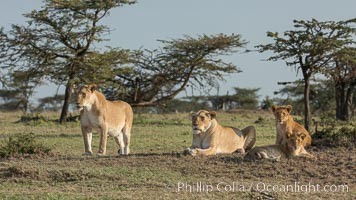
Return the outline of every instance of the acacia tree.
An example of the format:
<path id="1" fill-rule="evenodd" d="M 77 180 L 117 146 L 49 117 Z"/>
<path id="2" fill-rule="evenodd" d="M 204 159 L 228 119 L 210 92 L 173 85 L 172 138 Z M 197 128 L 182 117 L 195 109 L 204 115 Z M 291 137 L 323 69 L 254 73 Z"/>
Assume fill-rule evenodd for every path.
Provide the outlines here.
<path id="1" fill-rule="evenodd" d="M 142 50 L 131 52 L 130 61 L 131 65 L 127 66 L 117 65 L 114 69 L 114 76 L 106 82 L 110 82 L 103 91 L 109 99 L 123 99 L 129 102 L 134 106 L 155 106 L 172 99 L 189 85 L 194 88 L 199 89 L 207 89 L 217 86 L 219 80 L 224 80 L 224 76 L 228 73 L 235 73 L 239 72 L 236 66 L 231 63 L 227 63 L 220 58 L 221 55 L 229 55 L 237 51 L 237 49 L 242 47 L 247 43 L 242 40 L 240 35 L 229 35 L 219 34 L 210 36 L 204 35 L 194 38 L 186 35 L 183 39 L 163 40 L 159 41 L 164 45 L 162 48 L 151 51 L 147 50 Z"/>
<path id="2" fill-rule="evenodd" d="M 83 74 L 95 71 L 101 72 L 110 70 L 109 66 L 93 65 L 87 65 L 92 59 L 91 55 L 98 55 L 93 45 L 103 41 L 103 34 L 110 32 L 107 26 L 100 24 L 101 20 L 108 15 L 110 10 L 121 5 L 134 3 L 134 1 L 128 0 L 107 0 L 103 1 L 91 0 L 74 0 L 70 1 L 56 0 L 44 0 L 44 6 L 39 10 L 35 10 L 23 15 L 28 18 L 26 26 L 18 25 L 13 25 L 11 30 L 7 33 L 1 32 L 1 44 L 2 64 L 9 68 L 19 68 L 25 72 L 33 69 L 39 74 L 58 84 L 65 84 L 65 97 L 60 118 L 60 122 L 64 122 L 67 116 L 73 84 L 81 78 Z M 21 67 L 21 63 L 29 61 L 33 64 L 31 67 L 25 66 Z M 101 59 L 105 60 L 105 55 L 111 57 L 111 53 L 101 55 Z M 98 73 L 97 76 L 109 73 Z"/>
<path id="3" fill-rule="evenodd" d="M 310 86 L 310 96 L 311 112 L 313 113 L 317 112 L 321 112 L 325 113 L 335 107 L 334 94 L 334 90 L 332 86 L 332 80 L 327 80 L 321 79 L 319 80 L 313 80 Z M 282 88 L 274 92 L 275 95 L 279 95 L 284 98 L 278 98 L 274 101 L 279 104 L 292 104 L 294 113 L 303 113 L 304 91 L 303 80 L 299 80 L 294 82 L 281 82 L 278 84 L 284 85 Z"/>
<path id="4" fill-rule="evenodd" d="M 310 111 L 310 80 L 315 74 L 319 73 L 329 64 L 332 59 L 334 54 L 341 49 L 353 43 L 352 35 L 353 29 L 349 24 L 353 22 L 353 20 L 335 22 L 331 21 L 321 22 L 314 19 L 309 21 L 299 20 L 293 20 L 296 30 L 284 31 L 284 37 L 280 37 L 277 32 L 267 32 L 267 36 L 272 38 L 274 42 L 269 44 L 256 46 L 260 52 L 271 51 L 275 54 L 267 59 L 271 61 L 285 60 L 287 66 L 294 66 L 297 72 L 301 69 L 304 82 L 304 125 L 307 130 L 309 130 L 311 116 Z"/>
<path id="5" fill-rule="evenodd" d="M 214 109 L 218 110 L 220 109 L 225 110 L 238 108 L 243 109 L 256 109 L 257 107 L 258 101 L 258 97 L 257 93 L 259 90 L 259 88 L 251 88 L 253 89 L 234 87 L 235 93 L 236 94 L 230 95 L 229 94 L 223 95 L 209 96 L 207 99 L 212 105 Z"/>
<path id="6" fill-rule="evenodd" d="M 37 86 L 42 84 L 41 80 L 36 73 L 29 71 L 30 72 L 17 71 L 7 72 L 6 76 L 1 77 L 6 81 L 4 81 L 3 88 L 0 92 L 0 96 L 4 101 L 4 105 L 1 106 L 7 110 L 21 110 L 25 112 L 29 111 L 30 103 L 29 99 L 33 95 L 34 91 Z"/>
<path id="7" fill-rule="evenodd" d="M 34 91 L 37 86 L 42 84 L 41 80 L 36 73 L 32 71 L 28 72 L 18 71 L 16 71 L 11 74 L 12 79 L 11 77 L 10 84 L 11 82 L 11 88 L 13 88 L 17 91 L 19 92 L 18 100 L 21 102 L 21 106 L 23 111 L 25 112 L 29 111 L 30 103 L 29 98 L 33 95 Z"/>
<path id="8" fill-rule="evenodd" d="M 39 106 L 38 104 L 37 109 L 43 110 L 47 110 L 56 111 L 60 110 L 61 107 L 63 103 L 64 95 L 57 95 L 48 97 L 40 98 L 39 101 Z"/>
<path id="9" fill-rule="evenodd" d="M 237 108 L 252 109 L 256 109 L 258 105 L 258 97 L 259 97 L 257 93 L 260 89 L 261 88 L 243 88 L 235 87 L 234 90 L 235 90 L 235 94 L 231 97 L 233 97 L 233 101 L 236 105 L 234 106 Z"/>
<path id="10" fill-rule="evenodd" d="M 324 71 L 326 75 L 330 77 L 333 82 L 335 90 L 336 112 L 336 119 L 342 120 L 346 121 L 351 119 L 353 104 L 353 96 L 355 95 L 356 79 L 356 48 L 346 48 L 341 50 L 334 55 L 333 60 L 329 66 Z"/>

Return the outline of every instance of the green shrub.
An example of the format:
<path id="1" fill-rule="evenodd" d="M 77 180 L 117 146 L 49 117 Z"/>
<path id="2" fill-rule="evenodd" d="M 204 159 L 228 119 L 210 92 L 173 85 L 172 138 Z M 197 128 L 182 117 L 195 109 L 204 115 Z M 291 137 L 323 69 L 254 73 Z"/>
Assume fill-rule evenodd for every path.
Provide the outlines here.
<path id="1" fill-rule="evenodd" d="M 48 122 L 48 119 L 47 119 L 43 116 L 39 114 L 35 113 L 37 114 L 30 113 L 32 114 L 25 114 L 20 117 L 19 121 L 16 122 L 21 123 L 25 123 L 34 125 L 35 124 L 39 124 L 43 122 Z"/>
<path id="2" fill-rule="evenodd" d="M 35 136 L 32 132 L 28 134 L 18 134 L 9 138 L 9 139 L 1 144 L 0 149 L 0 157 L 9 157 L 17 155 L 26 154 L 39 154 L 43 153 L 47 154 L 52 150 L 48 147 L 46 147 L 41 143 L 37 141 L 36 142 Z"/>
<path id="3" fill-rule="evenodd" d="M 312 135 L 313 141 L 314 144 L 320 146 L 330 146 L 337 147 L 335 146 L 351 147 L 355 147 L 356 141 L 356 127 L 352 126 L 351 127 L 347 126 L 342 126 L 344 127 L 339 128 L 333 123 L 332 125 L 322 129 L 322 130 L 317 132 Z"/>

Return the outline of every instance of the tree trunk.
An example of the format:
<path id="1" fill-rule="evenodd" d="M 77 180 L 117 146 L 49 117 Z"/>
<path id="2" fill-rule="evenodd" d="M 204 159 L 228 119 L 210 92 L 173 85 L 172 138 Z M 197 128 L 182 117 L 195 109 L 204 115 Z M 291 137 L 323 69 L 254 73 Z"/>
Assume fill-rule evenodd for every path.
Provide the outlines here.
<path id="1" fill-rule="evenodd" d="M 339 83 L 335 83 L 335 93 L 336 109 L 336 119 L 342 120 L 342 115 L 343 111 L 342 111 L 344 99 L 344 91 L 342 85 Z"/>
<path id="2" fill-rule="evenodd" d="M 352 111 L 353 88 L 353 84 L 348 87 L 345 86 L 345 84 L 336 84 L 335 87 L 336 110 L 336 119 L 344 121 L 347 121 L 351 119 Z"/>
<path id="3" fill-rule="evenodd" d="M 348 121 L 351 119 L 352 113 L 352 104 L 353 94 L 353 90 L 354 90 L 352 86 L 348 86 L 350 87 L 347 89 L 345 101 L 343 112 L 344 118 L 347 122 Z"/>
<path id="4" fill-rule="evenodd" d="M 65 91 L 64 102 L 63 104 L 61 113 L 59 121 L 61 125 L 64 121 L 65 123 L 68 115 L 68 111 L 70 103 L 71 96 L 72 92 L 73 83 L 73 79 L 69 79 L 67 82 Z"/>
<path id="5" fill-rule="evenodd" d="M 29 102 L 27 97 L 26 96 L 23 100 L 23 109 L 24 113 L 28 113 L 29 111 Z"/>
<path id="6" fill-rule="evenodd" d="M 310 77 L 308 76 L 309 77 L 304 77 L 304 125 L 305 129 L 309 132 L 311 114 L 310 113 Z"/>

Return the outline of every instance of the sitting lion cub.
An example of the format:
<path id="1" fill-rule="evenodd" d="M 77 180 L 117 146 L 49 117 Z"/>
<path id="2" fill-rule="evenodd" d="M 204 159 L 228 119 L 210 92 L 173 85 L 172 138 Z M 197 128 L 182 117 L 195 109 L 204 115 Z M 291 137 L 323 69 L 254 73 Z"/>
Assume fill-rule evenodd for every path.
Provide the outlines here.
<path id="1" fill-rule="evenodd" d="M 281 159 L 296 157 L 303 157 L 311 159 L 317 159 L 312 155 L 310 154 L 304 149 L 303 142 L 306 136 L 304 133 L 296 133 L 291 135 L 287 135 L 287 137 L 286 144 L 272 145 L 266 146 L 256 147 L 249 151 L 244 158 L 246 160 L 258 160 L 265 159 L 274 161 L 278 161 Z"/>
<path id="2" fill-rule="evenodd" d="M 239 129 L 231 127 L 226 127 L 222 126 L 217 122 L 216 117 L 216 112 L 209 112 L 205 110 L 201 110 L 196 113 L 192 113 L 192 119 L 193 139 L 192 146 L 185 151 L 187 153 L 194 156 L 199 155 L 213 155 L 223 153 L 231 153 L 237 151 L 244 154 L 246 150 L 247 151 L 252 148 L 255 143 L 256 139 L 256 132 L 254 127 L 250 126 L 240 131 Z"/>
<path id="3" fill-rule="evenodd" d="M 272 110 L 275 116 L 276 120 L 276 144 L 285 144 L 287 139 L 286 137 L 289 133 L 289 135 L 298 134 L 304 134 L 305 136 L 302 142 L 303 146 L 306 146 L 311 145 L 311 138 L 307 130 L 301 125 L 293 120 L 292 116 L 290 114 L 292 109 L 291 105 L 284 106 L 280 106 L 272 105 Z"/>

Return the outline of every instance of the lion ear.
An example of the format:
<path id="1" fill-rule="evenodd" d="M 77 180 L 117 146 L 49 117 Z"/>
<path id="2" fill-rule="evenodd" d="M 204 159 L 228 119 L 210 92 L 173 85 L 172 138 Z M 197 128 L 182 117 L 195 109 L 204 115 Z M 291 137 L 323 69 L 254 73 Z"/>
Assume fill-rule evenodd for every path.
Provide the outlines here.
<path id="1" fill-rule="evenodd" d="M 211 119 L 215 119 L 217 115 L 218 114 L 214 111 L 210 111 L 212 112 L 209 112 L 209 114 L 211 118 Z"/>
<path id="2" fill-rule="evenodd" d="M 292 108 L 292 106 L 291 105 L 287 105 L 286 108 L 289 114 L 290 112 L 291 114 Z"/>
<path id="3" fill-rule="evenodd" d="M 276 105 L 272 105 L 271 109 L 273 113 L 276 111 L 277 107 Z"/>
<path id="4" fill-rule="evenodd" d="M 94 92 L 95 91 L 97 86 L 95 85 L 97 84 L 89 84 L 88 89 L 92 92 Z"/>
<path id="5" fill-rule="evenodd" d="M 303 141 L 305 139 L 306 135 L 305 133 L 299 133 L 298 135 Z"/>
<path id="6" fill-rule="evenodd" d="M 195 112 L 191 111 L 190 114 L 191 117 L 195 116 L 197 114 Z"/>
<path id="7" fill-rule="evenodd" d="M 75 93 L 78 88 L 79 87 L 75 84 L 73 84 L 71 91 L 73 93 Z"/>
<path id="8" fill-rule="evenodd" d="M 287 138 L 290 138 L 292 135 L 292 133 L 288 132 L 286 134 Z"/>

